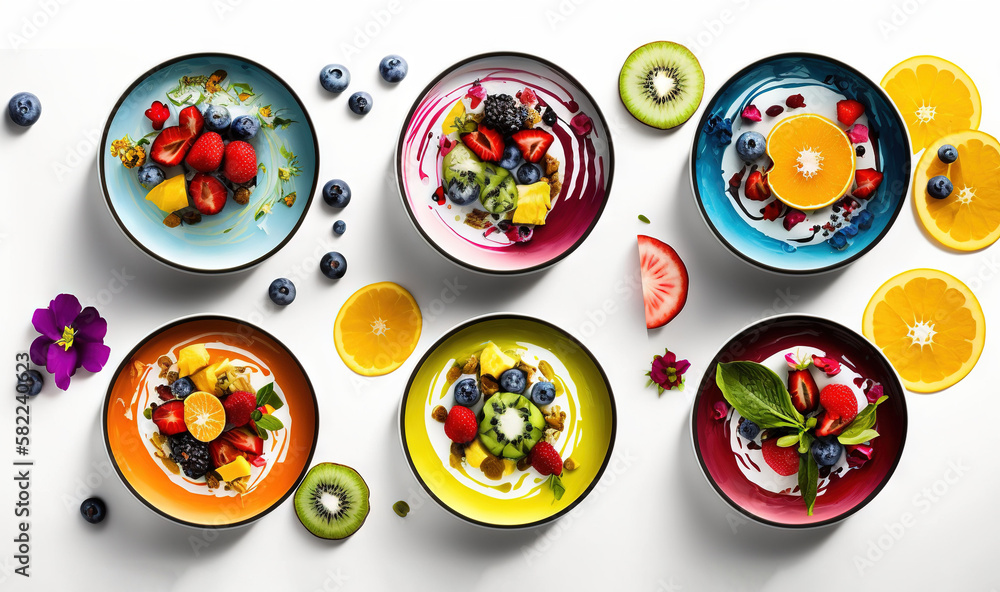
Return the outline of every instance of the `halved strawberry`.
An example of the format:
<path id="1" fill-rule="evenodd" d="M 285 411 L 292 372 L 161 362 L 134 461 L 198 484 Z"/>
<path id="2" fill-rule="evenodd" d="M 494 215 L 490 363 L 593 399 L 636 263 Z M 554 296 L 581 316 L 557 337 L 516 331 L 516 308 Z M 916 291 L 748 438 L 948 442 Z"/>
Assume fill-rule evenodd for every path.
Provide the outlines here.
<path id="1" fill-rule="evenodd" d="M 644 235 L 638 235 L 638 244 L 640 259 L 640 268 L 645 308 L 646 325 L 648 329 L 663 326 L 675 317 L 685 305 L 688 291 L 688 273 L 681 259 L 671 247 L 655 238 Z"/>
<path id="2" fill-rule="evenodd" d="M 163 129 L 154 139 L 150 148 L 150 157 L 156 162 L 165 166 L 176 166 L 180 164 L 195 141 L 195 137 L 179 126 L 171 126 Z"/>
<path id="3" fill-rule="evenodd" d="M 837 435 L 854 420 L 858 412 L 858 405 L 856 396 L 848 386 L 841 384 L 833 383 L 824 387 L 820 393 L 820 402 L 824 409 L 823 413 L 820 417 L 816 427 L 816 435 L 821 436 Z"/>
<path id="4" fill-rule="evenodd" d="M 853 197 L 861 199 L 868 199 L 874 194 L 883 179 L 882 173 L 873 168 L 856 170 L 855 179 L 856 187 L 852 194 Z"/>
<path id="5" fill-rule="evenodd" d="M 191 137 L 195 137 L 202 131 L 204 124 L 204 119 L 198 107 L 192 105 L 181 110 L 178 117 L 179 126 L 187 131 Z"/>
<path id="6" fill-rule="evenodd" d="M 153 410 L 151 418 L 160 433 L 166 436 L 172 435 L 187 431 L 186 425 L 184 421 L 184 402 L 174 400 L 158 406 Z"/>
<path id="7" fill-rule="evenodd" d="M 539 129 L 527 129 L 513 134 L 512 139 L 520 150 L 524 159 L 530 162 L 535 163 L 539 162 L 544 156 L 548 149 L 554 141 L 554 137 L 546 131 Z M 503 149 L 501 145 L 501 154 Z"/>
<path id="8" fill-rule="evenodd" d="M 240 451 L 227 441 L 220 437 L 210 442 L 209 447 L 210 457 L 214 466 L 218 468 L 230 463 L 242 455 Z"/>
<path id="9" fill-rule="evenodd" d="M 250 429 L 243 427 L 224 432 L 220 437 L 231 444 L 239 450 L 251 453 L 255 455 L 261 455 L 263 452 L 263 440 Z"/>
<path id="10" fill-rule="evenodd" d="M 849 126 L 853 124 L 865 111 L 864 105 L 855 100 L 846 99 L 837 102 L 837 119 L 843 124 Z"/>
<path id="11" fill-rule="evenodd" d="M 186 157 L 185 162 L 193 169 L 200 172 L 209 172 L 218 168 L 222 162 L 225 148 L 222 138 L 217 132 L 208 132 L 198 137 L 190 149 Z"/>
<path id="12" fill-rule="evenodd" d="M 808 369 L 795 369 L 788 372 L 788 388 L 794 407 L 800 412 L 804 414 L 813 411 L 818 406 L 819 400 L 819 388 Z"/>
<path id="13" fill-rule="evenodd" d="M 747 199 L 758 201 L 765 201 L 771 197 L 771 192 L 766 175 L 762 174 L 758 169 L 749 174 L 746 181 L 745 188 L 745 195 Z"/>
<path id="14" fill-rule="evenodd" d="M 460 135 L 462 140 L 468 148 L 474 152 L 479 158 L 485 161 L 499 162 L 503 156 L 504 147 L 504 142 L 500 133 L 490 128 L 484 126 L 475 131 Z"/>
<path id="15" fill-rule="evenodd" d="M 227 200 L 227 190 L 220 180 L 210 175 L 198 173 L 191 180 L 188 189 L 193 204 L 202 214 L 213 215 L 222 210 Z"/>

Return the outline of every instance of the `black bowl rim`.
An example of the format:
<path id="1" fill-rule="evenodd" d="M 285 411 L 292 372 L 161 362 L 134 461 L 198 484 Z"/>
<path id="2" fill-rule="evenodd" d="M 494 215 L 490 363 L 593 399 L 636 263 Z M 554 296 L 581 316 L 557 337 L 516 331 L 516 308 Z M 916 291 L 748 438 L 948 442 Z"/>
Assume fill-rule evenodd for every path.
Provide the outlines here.
<path id="1" fill-rule="evenodd" d="M 255 267 L 276 253 L 287 244 L 300 228 L 308 212 L 318 185 L 320 165 L 319 143 L 314 124 L 305 105 L 293 88 L 282 78 L 265 66 L 255 61 L 238 55 L 220 52 L 196 52 L 175 57 L 152 67 L 135 79 L 122 94 L 111 110 L 105 125 L 99 149 L 99 176 L 106 206 L 120 229 L 136 247 L 157 261 L 173 268 L 200 275 L 222 275 L 238 272 Z M 283 240 L 266 253 L 251 261 L 227 268 L 209 269 L 192 267 L 181 264 L 155 252 L 140 241 L 125 225 L 119 216 L 112 202 L 106 180 L 105 163 L 107 156 L 104 151 L 109 135 L 110 127 L 125 99 L 146 79 L 165 67 L 184 61 L 198 58 L 220 58 L 241 61 L 258 69 L 273 78 L 286 89 L 301 108 L 312 137 L 315 162 L 315 174 L 302 215 Z"/>
<path id="2" fill-rule="evenodd" d="M 473 55 L 449 66 L 434 78 L 420 91 L 403 121 L 394 156 L 394 165 L 398 191 L 403 208 L 406 212 L 411 223 L 426 243 L 442 256 L 457 265 L 478 273 L 497 276 L 525 275 L 545 269 L 557 263 L 569 255 L 585 242 L 601 218 L 610 198 L 613 182 L 615 163 L 614 147 L 610 127 L 598 103 L 584 85 L 563 68 L 548 60 L 531 54 L 509 51 L 497 51 Z M 569 247 L 557 256 L 531 267 L 506 270 L 497 270 L 473 265 L 445 251 L 442 247 L 432 240 L 428 233 L 420 226 L 407 202 L 405 185 L 399 165 L 406 133 L 415 111 L 421 101 L 439 81 L 459 68 L 475 61 L 499 57 L 523 59 L 537 62 L 552 69 L 578 88 L 593 106 L 600 121 L 607 134 L 608 154 L 608 172 L 606 176 L 605 197 L 596 214 L 585 232 Z"/>

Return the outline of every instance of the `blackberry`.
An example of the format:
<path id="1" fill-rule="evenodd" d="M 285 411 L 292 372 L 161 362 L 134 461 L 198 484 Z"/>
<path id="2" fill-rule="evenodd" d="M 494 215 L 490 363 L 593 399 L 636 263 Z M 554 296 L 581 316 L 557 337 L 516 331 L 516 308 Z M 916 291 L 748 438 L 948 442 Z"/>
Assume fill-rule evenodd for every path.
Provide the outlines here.
<path id="1" fill-rule="evenodd" d="M 169 437 L 168 441 L 170 448 L 170 458 L 183 468 L 185 475 L 192 479 L 197 479 L 203 477 L 211 467 L 209 448 L 207 444 L 199 441 L 186 431 Z"/>
<path id="2" fill-rule="evenodd" d="M 505 135 L 512 135 L 521 129 L 525 120 L 528 116 L 528 110 L 519 104 L 512 96 L 505 94 L 488 95 L 485 101 L 483 123 Z"/>

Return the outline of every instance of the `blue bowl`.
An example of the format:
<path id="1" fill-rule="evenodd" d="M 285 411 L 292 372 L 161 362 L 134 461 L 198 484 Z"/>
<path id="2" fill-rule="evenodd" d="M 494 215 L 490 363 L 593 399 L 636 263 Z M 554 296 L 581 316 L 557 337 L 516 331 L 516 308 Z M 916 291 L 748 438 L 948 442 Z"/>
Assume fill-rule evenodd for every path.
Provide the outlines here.
<path id="1" fill-rule="evenodd" d="M 820 55 L 804 53 L 787 53 L 764 58 L 745 67 L 724 83 L 708 104 L 696 130 L 691 155 L 691 176 L 694 196 L 704 219 L 712 232 L 726 247 L 743 260 L 768 271 L 787 274 L 812 274 L 830 271 L 846 266 L 873 248 L 889 230 L 902 208 L 909 185 L 911 162 L 910 142 L 904 122 L 896 107 L 879 86 L 857 70 L 839 61 Z M 718 134 L 712 134 L 712 124 L 720 119 L 738 122 L 743 108 L 765 92 L 781 89 L 789 95 L 800 93 L 809 87 L 821 87 L 862 103 L 866 109 L 873 153 L 877 155 L 877 164 L 884 177 L 876 193 L 868 201 L 866 209 L 875 216 L 870 227 L 852 236 L 844 250 L 836 250 L 826 242 L 800 246 L 768 236 L 753 227 L 742 217 L 738 206 L 727 191 L 728 184 L 722 173 L 723 152 L 733 149 L 733 144 L 721 145 Z M 769 104 L 756 104 L 763 113 Z"/>
<path id="2" fill-rule="evenodd" d="M 273 254 L 292 238 L 303 220 L 316 189 L 319 160 L 317 136 L 305 107 L 291 88 L 273 72 L 250 60 L 228 54 L 204 53 L 177 57 L 152 68 L 129 86 L 112 110 L 104 130 L 99 161 L 100 178 L 107 206 L 124 234 L 140 249 L 161 262 L 181 270 L 209 274 L 231 273 L 255 266 Z M 178 111 L 194 103 L 203 111 L 208 104 L 226 105 L 233 118 L 243 114 L 256 118 L 261 128 L 250 142 L 254 147 L 259 165 L 256 184 L 246 205 L 236 204 L 231 195 L 221 213 L 203 217 L 200 223 L 169 228 L 162 222 L 167 215 L 145 199 L 147 191 L 137 179 L 138 167 L 128 168 L 111 151 L 113 142 L 128 137 L 135 146 L 145 140 L 146 163 L 154 164 L 148 153 L 156 133 L 144 114 L 154 100 L 165 104 L 171 112 L 163 128 L 177 124 Z M 164 171 L 167 178 L 185 171 L 182 165 Z M 294 192 L 295 199 L 283 199 Z"/>

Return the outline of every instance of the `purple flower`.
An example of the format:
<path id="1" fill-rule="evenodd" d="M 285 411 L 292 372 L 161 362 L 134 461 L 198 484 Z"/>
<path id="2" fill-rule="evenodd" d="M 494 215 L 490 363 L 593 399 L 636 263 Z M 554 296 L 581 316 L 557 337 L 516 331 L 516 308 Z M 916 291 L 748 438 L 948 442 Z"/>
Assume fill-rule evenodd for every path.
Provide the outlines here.
<path id="1" fill-rule="evenodd" d="M 684 386 L 684 381 L 683 374 L 689 369 L 690 365 L 687 360 L 678 360 L 675 354 L 670 352 L 668 348 L 663 356 L 658 355 L 654 356 L 651 366 L 651 370 L 647 374 L 649 381 L 648 385 L 656 384 L 658 388 L 658 393 L 662 394 L 663 391 L 672 389 L 683 390 Z"/>
<path id="2" fill-rule="evenodd" d="M 78 299 L 70 294 L 60 294 L 53 299 L 47 308 L 35 309 L 31 323 L 41 335 L 34 340 L 30 348 L 30 358 L 36 366 L 43 366 L 53 375 L 58 389 L 68 390 L 70 379 L 81 366 L 90 372 L 99 372 L 109 360 L 110 348 L 103 343 L 107 330 L 107 323 L 93 307 L 82 308 Z"/>

